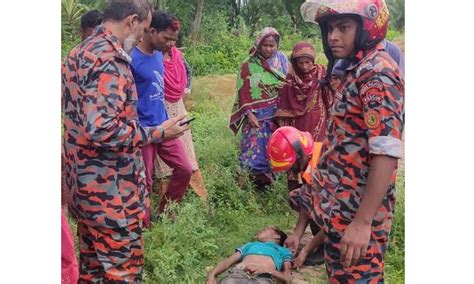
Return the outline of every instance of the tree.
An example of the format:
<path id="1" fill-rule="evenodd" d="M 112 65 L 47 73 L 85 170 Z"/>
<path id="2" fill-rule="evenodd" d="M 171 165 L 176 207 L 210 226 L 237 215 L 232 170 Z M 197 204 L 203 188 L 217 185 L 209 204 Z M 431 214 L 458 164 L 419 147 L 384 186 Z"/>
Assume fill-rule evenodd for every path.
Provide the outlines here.
<path id="1" fill-rule="evenodd" d="M 279 17 L 284 16 L 282 13 L 285 9 L 282 5 L 281 0 L 241 0 L 241 14 L 247 25 L 250 29 L 252 35 L 257 29 L 261 28 L 259 24 L 263 18 L 270 18 L 275 19 Z"/>
<path id="2" fill-rule="evenodd" d="M 79 2 L 78 0 L 61 0 L 61 8 L 62 30 L 62 37 L 68 37 L 72 39 L 78 34 L 80 19 L 83 13 L 90 9 L 88 6 Z"/>
<path id="3" fill-rule="evenodd" d="M 292 24 L 293 32 L 297 33 L 297 26 L 303 23 L 303 19 L 302 19 L 300 11 L 300 6 L 306 1 L 302 0 L 282 0 L 284 6 L 292 22 Z"/>
<path id="4" fill-rule="evenodd" d="M 201 28 L 201 22 L 203 14 L 204 6 L 204 0 L 195 0 L 196 5 L 196 9 L 193 22 L 190 33 L 189 37 L 192 42 L 196 42 Z"/>
<path id="5" fill-rule="evenodd" d="M 85 5 L 91 9 L 95 9 L 102 10 L 106 7 L 108 1 L 106 0 L 79 0 L 80 3 Z"/>
<path id="6" fill-rule="evenodd" d="M 166 0 L 151 0 L 150 2 L 154 8 L 155 10 L 159 10 L 164 9 L 165 6 L 166 8 Z"/>
<path id="7" fill-rule="evenodd" d="M 392 27 L 400 31 L 404 31 L 405 25 L 405 13 L 404 0 L 388 0 L 387 3 L 389 9 L 390 15 L 390 22 Z"/>

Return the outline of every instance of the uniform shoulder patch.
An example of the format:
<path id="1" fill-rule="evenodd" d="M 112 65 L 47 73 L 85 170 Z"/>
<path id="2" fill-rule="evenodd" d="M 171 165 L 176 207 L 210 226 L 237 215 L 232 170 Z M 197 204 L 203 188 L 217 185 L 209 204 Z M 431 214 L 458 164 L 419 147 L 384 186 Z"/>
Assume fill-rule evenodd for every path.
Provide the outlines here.
<path id="1" fill-rule="evenodd" d="M 385 87 L 383 83 L 378 80 L 372 80 L 362 85 L 360 89 L 360 93 L 362 101 L 365 105 L 369 104 L 371 102 L 375 102 L 379 104 L 381 104 L 383 100 L 383 93 L 385 89 Z"/>
<path id="2" fill-rule="evenodd" d="M 368 128 L 373 129 L 377 128 L 380 124 L 381 120 L 380 115 L 377 111 L 373 110 L 370 110 L 366 112 L 364 119 L 365 123 Z"/>

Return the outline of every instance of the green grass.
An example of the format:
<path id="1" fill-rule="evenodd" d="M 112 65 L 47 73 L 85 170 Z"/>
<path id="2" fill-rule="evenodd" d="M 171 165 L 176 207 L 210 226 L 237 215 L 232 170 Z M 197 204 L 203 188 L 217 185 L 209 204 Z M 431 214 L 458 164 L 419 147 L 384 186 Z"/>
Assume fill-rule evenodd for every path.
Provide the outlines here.
<path id="1" fill-rule="evenodd" d="M 405 212 L 404 208 L 405 202 L 404 195 L 405 191 L 404 184 L 404 169 L 401 168 L 397 178 L 397 198 L 395 210 L 395 216 L 393 221 L 388 250 L 388 252 L 385 256 L 385 270 L 386 282 L 390 284 L 395 283 L 405 283 L 405 272 L 404 268 L 405 262 Z"/>

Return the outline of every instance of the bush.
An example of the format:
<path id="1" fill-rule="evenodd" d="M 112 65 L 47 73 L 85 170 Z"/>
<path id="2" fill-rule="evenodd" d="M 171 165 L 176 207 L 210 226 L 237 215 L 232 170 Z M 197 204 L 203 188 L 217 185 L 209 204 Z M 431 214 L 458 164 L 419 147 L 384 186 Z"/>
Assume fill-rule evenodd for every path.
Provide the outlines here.
<path id="1" fill-rule="evenodd" d="M 87 5 L 84 4 L 77 0 L 61 0 L 61 19 L 62 23 L 61 28 L 61 32 L 63 39 L 66 38 L 71 41 L 78 33 L 80 25 L 80 19 L 83 13 L 90 9 Z"/>
<path id="2" fill-rule="evenodd" d="M 395 215 L 393 220 L 389 243 L 388 252 L 385 257 L 385 272 L 387 283 L 404 283 L 404 277 L 405 269 L 404 271 L 405 257 L 405 214 L 404 210 L 405 200 L 404 196 L 405 190 L 404 171 L 402 168 L 398 174 L 396 187 L 397 189 L 397 198 L 395 210 Z"/>
<path id="3" fill-rule="evenodd" d="M 397 38 L 403 37 L 404 36 L 400 31 L 393 29 L 389 29 L 387 32 L 386 39 L 392 41 Z"/>
<path id="4" fill-rule="evenodd" d="M 61 43 L 61 58 L 64 59 L 68 54 L 80 41 L 80 39 L 78 38 L 76 38 L 72 40 L 63 40 Z"/>
<path id="5" fill-rule="evenodd" d="M 192 45 L 184 51 L 186 58 L 193 69 L 193 75 L 200 76 L 204 76 L 210 74 L 223 74 L 236 73 L 242 61 L 246 58 L 252 43 L 251 40 L 244 36 L 236 36 L 229 34 L 221 34 L 216 36 L 212 41 L 205 43 L 197 43 Z"/>
<path id="6" fill-rule="evenodd" d="M 212 41 L 190 44 L 184 50 L 185 56 L 193 70 L 193 75 L 198 76 L 205 76 L 211 74 L 237 74 L 243 61 L 247 58 L 250 49 L 254 43 L 254 39 L 244 35 L 235 35 L 231 33 L 216 34 Z M 317 62 L 325 65 L 327 61 L 324 55 L 321 42 L 318 37 L 305 38 L 299 33 L 294 34 L 289 34 L 286 36 L 282 35 L 280 50 L 288 56 L 289 56 L 295 43 L 302 40 L 307 41 L 315 45 L 318 54 L 317 58 Z"/>

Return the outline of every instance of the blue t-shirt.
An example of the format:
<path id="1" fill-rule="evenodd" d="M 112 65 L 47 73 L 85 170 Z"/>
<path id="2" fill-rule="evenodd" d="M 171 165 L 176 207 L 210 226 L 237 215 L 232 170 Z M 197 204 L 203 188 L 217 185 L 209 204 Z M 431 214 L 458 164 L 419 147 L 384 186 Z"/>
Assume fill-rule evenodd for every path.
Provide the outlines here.
<path id="1" fill-rule="evenodd" d="M 404 57 L 399 47 L 395 44 L 387 40 L 384 40 L 384 46 L 385 50 L 394 60 L 398 65 L 402 73 L 402 76 L 404 76 Z"/>
<path id="2" fill-rule="evenodd" d="M 169 118 L 165 107 L 164 96 L 164 73 L 163 56 L 161 52 L 155 51 L 153 55 L 149 55 L 142 52 L 135 46 L 131 54 L 132 59 L 131 66 L 132 73 L 134 77 L 138 93 L 138 104 L 137 108 L 139 121 L 141 125 L 147 127 L 159 125 Z"/>
<path id="3" fill-rule="evenodd" d="M 279 245 L 274 242 L 262 242 L 256 241 L 258 242 L 251 242 L 246 244 L 241 247 L 235 250 L 241 252 L 241 260 L 248 255 L 262 255 L 271 257 L 274 261 L 275 267 L 278 271 L 282 270 L 283 263 L 286 261 L 292 261 L 293 257 L 291 251 L 288 249 Z"/>

